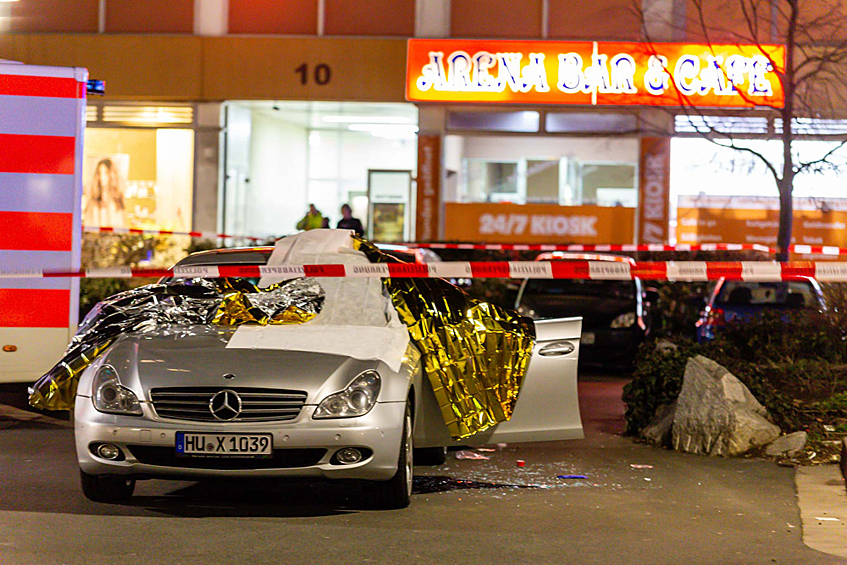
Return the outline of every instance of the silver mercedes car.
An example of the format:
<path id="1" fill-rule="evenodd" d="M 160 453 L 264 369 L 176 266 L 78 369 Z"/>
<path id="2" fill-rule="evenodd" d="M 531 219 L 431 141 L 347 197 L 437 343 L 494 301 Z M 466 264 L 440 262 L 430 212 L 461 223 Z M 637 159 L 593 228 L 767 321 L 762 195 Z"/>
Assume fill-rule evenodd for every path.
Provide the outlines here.
<path id="1" fill-rule="evenodd" d="M 203 327 L 177 333 L 148 331 L 122 334 L 80 375 L 74 414 L 76 446 L 83 492 L 91 501 L 123 502 L 132 495 L 136 480 L 161 478 L 194 480 L 233 477 L 295 477 L 361 480 L 369 491 L 369 501 L 381 508 L 406 507 L 411 495 L 415 453 L 437 463 L 452 441 L 414 345 L 409 343 L 396 365 L 361 352 L 369 347 L 366 328 L 341 325 L 323 329 L 314 351 L 296 341 L 297 333 L 280 331 L 282 346 L 266 348 L 257 341 L 268 337 L 249 328 Z M 466 445 L 570 439 L 583 437 L 577 398 L 577 371 L 581 318 L 536 322 L 536 343 L 512 418 L 461 442 Z M 252 265 L 267 263 L 273 247 L 195 253 L 180 262 L 179 266 Z"/>

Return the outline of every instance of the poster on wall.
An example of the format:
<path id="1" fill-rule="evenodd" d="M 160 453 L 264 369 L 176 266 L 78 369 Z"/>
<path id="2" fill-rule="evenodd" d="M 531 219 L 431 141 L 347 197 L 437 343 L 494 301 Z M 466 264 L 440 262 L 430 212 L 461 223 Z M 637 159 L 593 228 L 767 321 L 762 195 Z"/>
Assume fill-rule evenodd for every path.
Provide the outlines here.
<path id="1" fill-rule="evenodd" d="M 130 156 L 126 154 L 113 154 L 109 155 L 86 155 L 84 162 L 83 174 L 84 184 L 82 201 L 83 215 L 83 224 L 87 226 L 105 226 L 122 228 L 131 227 L 127 215 L 127 187 Z"/>
<path id="2" fill-rule="evenodd" d="M 411 219 L 407 216 L 411 200 L 411 170 L 386 170 L 368 169 L 368 198 L 370 203 L 371 237 L 374 241 L 383 242 L 395 242 L 404 241 L 408 236 L 408 224 Z"/>
<path id="3" fill-rule="evenodd" d="M 372 203 L 372 212 L 373 240 L 379 242 L 400 242 L 404 241 L 405 218 L 405 205 L 393 203 Z"/>

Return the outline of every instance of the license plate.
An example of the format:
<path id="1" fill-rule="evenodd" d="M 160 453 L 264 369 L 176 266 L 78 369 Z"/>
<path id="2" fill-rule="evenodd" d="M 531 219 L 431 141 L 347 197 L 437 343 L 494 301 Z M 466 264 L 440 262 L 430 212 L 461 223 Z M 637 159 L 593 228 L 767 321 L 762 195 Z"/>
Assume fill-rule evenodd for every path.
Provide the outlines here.
<path id="1" fill-rule="evenodd" d="M 586 345 L 590 345 L 595 343 L 595 333 L 591 332 L 586 332 L 581 335 L 581 343 Z"/>
<path id="2" fill-rule="evenodd" d="M 182 432 L 176 432 L 176 454 L 188 456 L 246 457 L 270 457 L 273 452 L 272 434 L 237 434 Z"/>

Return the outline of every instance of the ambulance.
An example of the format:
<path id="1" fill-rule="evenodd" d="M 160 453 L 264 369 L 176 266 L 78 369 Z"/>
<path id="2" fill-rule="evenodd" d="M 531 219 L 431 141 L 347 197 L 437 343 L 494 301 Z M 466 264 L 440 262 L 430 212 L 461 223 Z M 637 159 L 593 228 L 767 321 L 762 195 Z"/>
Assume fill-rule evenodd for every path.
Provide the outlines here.
<path id="1" fill-rule="evenodd" d="M 31 270 L 76 270 L 80 268 L 81 236 L 82 155 L 87 92 L 103 88 L 101 83 L 89 83 L 87 69 L 35 66 L 0 60 L 0 270 L 25 272 Z M 0 278 L 0 391 L 17 389 L 12 383 L 31 383 L 49 369 L 63 353 L 76 328 L 78 320 L 79 281 L 75 278 L 21 278 Z"/>

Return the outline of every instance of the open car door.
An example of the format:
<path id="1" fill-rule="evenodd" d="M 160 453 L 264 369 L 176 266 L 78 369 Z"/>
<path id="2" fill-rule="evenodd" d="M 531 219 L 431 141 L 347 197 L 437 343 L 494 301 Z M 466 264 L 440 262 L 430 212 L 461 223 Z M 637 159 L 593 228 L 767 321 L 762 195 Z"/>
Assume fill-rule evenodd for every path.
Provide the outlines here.
<path id="1" fill-rule="evenodd" d="M 535 321 L 536 341 L 529 366 L 512 418 L 489 429 L 457 442 L 449 436 L 431 386 L 423 385 L 415 425 L 415 447 L 433 447 L 455 445 L 481 445 L 500 442 L 507 443 L 580 439 L 584 437 L 578 402 L 577 368 L 582 317 Z"/>

